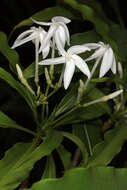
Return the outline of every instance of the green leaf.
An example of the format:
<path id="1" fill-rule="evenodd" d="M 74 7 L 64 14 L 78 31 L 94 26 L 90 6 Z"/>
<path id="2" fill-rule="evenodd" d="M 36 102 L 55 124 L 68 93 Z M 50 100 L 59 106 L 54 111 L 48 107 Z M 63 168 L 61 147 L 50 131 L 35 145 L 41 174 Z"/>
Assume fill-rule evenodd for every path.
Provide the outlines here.
<path id="1" fill-rule="evenodd" d="M 76 136 L 70 133 L 66 132 L 61 132 L 63 136 L 67 138 L 76 144 L 80 149 L 82 153 L 82 158 L 81 165 L 86 165 L 88 160 L 88 153 L 84 143 Z"/>
<path id="2" fill-rule="evenodd" d="M 46 179 L 35 183 L 30 189 L 31 190 L 63 190 L 67 189 L 80 190 L 86 189 L 87 190 L 108 190 L 106 189 L 113 190 L 126 190 L 127 186 L 127 182 L 126 178 L 127 174 L 127 169 L 125 168 L 120 169 L 116 169 L 112 167 L 94 167 L 92 168 L 78 168 L 67 171 L 63 177 L 59 179 Z M 23 189 L 26 190 L 28 189 Z"/>
<path id="3" fill-rule="evenodd" d="M 101 38 L 97 33 L 97 32 L 93 30 L 91 31 L 85 32 L 73 34 L 71 37 L 71 45 L 77 45 L 75 44 L 80 45 L 86 43 L 94 43 L 95 42 L 96 43 L 101 40 Z"/>
<path id="4" fill-rule="evenodd" d="M 127 140 L 127 125 L 125 124 L 119 124 L 113 129 L 105 133 L 104 140 L 95 146 L 93 150 L 93 156 L 89 159 L 88 166 L 88 167 L 95 166 L 101 166 L 108 165 L 116 155 L 117 154 L 119 153 L 125 140 Z"/>
<path id="5" fill-rule="evenodd" d="M 104 36 L 108 36 L 107 35 L 109 31 L 109 28 L 107 24 L 102 20 L 90 6 L 83 4 L 79 3 L 75 0 L 64 0 L 64 2 L 71 6 L 73 8 L 79 11 L 79 13 L 80 11 L 82 15 L 85 20 L 88 20 L 92 22 L 92 24 L 93 22 L 96 28 L 96 30 L 100 35 Z"/>
<path id="6" fill-rule="evenodd" d="M 60 145 L 57 149 L 57 151 L 63 164 L 65 170 L 67 170 L 71 168 L 72 166 L 71 156 L 72 156 L 70 152 L 65 149 L 63 145 Z"/>
<path id="7" fill-rule="evenodd" d="M 13 120 L 7 116 L 7 115 L 0 111 L 0 127 L 5 128 L 13 128 L 29 133 L 35 136 L 36 136 L 36 133 L 35 133 L 30 130 L 19 125 Z"/>
<path id="8" fill-rule="evenodd" d="M 0 52 L 5 56 L 8 61 L 9 61 L 11 70 L 15 72 L 16 70 L 16 69 L 15 65 L 18 64 L 19 64 L 19 57 L 18 53 L 14 50 L 11 49 L 8 44 L 7 36 L 2 32 L 0 32 Z"/>
<path id="9" fill-rule="evenodd" d="M 14 79 L 12 75 L 6 71 L 4 69 L 0 68 L 0 78 L 7 82 L 11 87 L 18 91 L 18 92 L 26 101 L 32 110 L 33 110 L 33 109 L 35 106 L 34 100 L 35 102 L 33 95 L 28 91 L 29 90 L 25 88 L 27 87 L 25 87 L 20 83 Z"/>
<path id="10" fill-rule="evenodd" d="M 84 20 L 87 20 L 91 22 L 95 25 L 96 32 L 107 42 L 110 44 L 117 54 L 118 54 L 118 48 L 116 42 L 112 39 L 110 38 L 109 33 L 109 27 L 107 23 L 98 15 L 94 9 L 87 5 L 79 3 L 78 2 L 77 0 L 64 0 L 64 2 L 71 6 L 74 9 L 80 12 L 81 13 Z"/>
<path id="11" fill-rule="evenodd" d="M 78 137 L 83 141 L 86 146 L 88 151 L 91 155 L 92 152 L 92 149 L 95 145 L 101 141 L 102 141 L 101 135 L 101 131 L 102 123 L 100 120 L 96 120 L 96 121 L 89 122 L 89 124 L 73 124 L 72 126 L 73 130 L 73 134 Z"/>
<path id="12" fill-rule="evenodd" d="M 6 152 L 4 157 L 1 161 L 0 159 L 0 189 L 3 190 L 14 190 L 22 181 L 28 177 L 29 173 L 33 167 L 34 163 L 42 158 L 42 157 L 50 155 L 53 150 L 57 148 L 60 144 L 63 138 L 61 134 L 56 131 L 51 131 L 49 132 L 48 132 L 47 136 L 43 143 L 40 146 L 36 147 L 36 142 L 31 144 L 32 143 L 19 143 L 15 145 L 10 149 Z"/>
<path id="13" fill-rule="evenodd" d="M 54 160 L 52 155 L 48 156 L 47 159 L 45 169 L 43 174 L 42 179 L 49 178 L 55 178 L 56 176 L 56 169 Z"/>
<path id="14" fill-rule="evenodd" d="M 70 19 L 77 19 L 77 18 L 72 12 L 67 9 L 66 9 L 63 7 L 58 6 L 54 6 L 54 7 L 47 8 L 38 12 L 31 16 L 33 18 L 39 21 L 44 21 L 46 22 L 48 21 L 53 17 L 57 15 L 55 14 L 66 17 Z M 22 21 L 17 25 L 14 27 L 13 31 L 18 28 L 23 26 L 27 26 L 25 25 L 29 26 L 33 24 L 33 21 L 29 18 L 30 19 L 26 19 Z"/>

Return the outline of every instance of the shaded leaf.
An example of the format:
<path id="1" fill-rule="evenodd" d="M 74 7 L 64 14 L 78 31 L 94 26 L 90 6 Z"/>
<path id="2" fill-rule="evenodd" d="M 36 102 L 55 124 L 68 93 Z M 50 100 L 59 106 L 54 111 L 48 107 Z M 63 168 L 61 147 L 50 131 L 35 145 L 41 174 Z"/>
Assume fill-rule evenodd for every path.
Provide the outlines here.
<path id="1" fill-rule="evenodd" d="M 48 190 L 64 190 L 66 189 L 81 190 L 85 189 L 90 190 L 105 190 L 109 189 L 114 190 L 126 190 L 127 188 L 127 182 L 126 178 L 127 174 L 127 169 L 121 168 L 123 169 L 116 169 L 112 167 L 95 167 L 91 168 L 86 168 L 88 169 L 82 168 L 78 168 L 67 171 L 63 177 L 59 179 L 48 179 L 42 180 L 34 184 L 30 189 L 31 190 L 43 190 L 41 189 Z"/>
<path id="2" fill-rule="evenodd" d="M 15 80 L 11 74 L 4 70 L 5 69 L 0 68 L 0 78 L 7 82 L 11 87 L 18 91 L 18 92 L 26 101 L 32 110 L 33 110 L 34 106 L 35 106 L 34 99 L 33 95 L 25 88 L 27 87 L 25 87 L 19 82 Z"/>
<path id="3" fill-rule="evenodd" d="M 7 151 L 3 159 L 1 160 L 0 161 L 0 189 L 9 190 L 14 190 L 22 181 L 28 177 L 29 173 L 33 167 L 34 163 L 42 158 L 42 157 L 50 155 L 53 150 L 59 146 L 62 140 L 62 135 L 56 131 L 53 131 L 49 132 L 46 138 L 42 144 L 40 146 L 36 147 L 36 141 L 35 139 L 35 143 L 19 143 L 15 145 L 10 149 Z"/>
<path id="4" fill-rule="evenodd" d="M 65 149 L 63 145 L 60 145 L 57 149 L 57 151 L 63 164 L 65 170 L 67 170 L 72 167 L 71 157 L 71 153 Z"/>
<path id="5" fill-rule="evenodd" d="M 8 61 L 9 61 L 11 70 L 15 72 L 16 70 L 16 69 L 15 65 L 18 64 L 19 64 L 19 57 L 18 53 L 14 50 L 13 50 L 9 47 L 7 38 L 6 34 L 5 34 L 2 32 L 0 32 L 0 52 L 5 56 Z"/>
<path id="6" fill-rule="evenodd" d="M 72 19 L 77 19 L 77 17 L 70 11 L 69 10 L 59 6 L 57 6 L 53 7 L 47 8 L 38 12 L 31 16 L 33 18 L 39 21 L 45 21 L 45 22 L 49 21 L 52 17 L 56 16 L 56 12 L 58 16 L 59 15 L 62 16 Z M 25 25 L 29 26 L 33 24 L 33 21 L 30 19 L 26 19 L 22 21 L 19 24 L 14 27 L 14 30 L 20 27 L 25 26 L 27 26 Z"/>
<path id="7" fill-rule="evenodd" d="M 42 179 L 49 178 L 55 178 L 56 176 L 56 169 L 54 160 L 52 155 L 48 156 L 47 159 L 45 169 L 43 174 Z"/>
<path id="8" fill-rule="evenodd" d="M 116 155 L 117 154 L 119 153 L 125 140 L 127 140 L 127 125 L 125 124 L 119 124 L 113 129 L 106 132 L 104 137 L 104 141 L 101 142 L 94 147 L 93 152 L 93 156 L 89 159 L 88 166 L 88 167 L 95 166 L 101 166 L 109 164 Z"/>

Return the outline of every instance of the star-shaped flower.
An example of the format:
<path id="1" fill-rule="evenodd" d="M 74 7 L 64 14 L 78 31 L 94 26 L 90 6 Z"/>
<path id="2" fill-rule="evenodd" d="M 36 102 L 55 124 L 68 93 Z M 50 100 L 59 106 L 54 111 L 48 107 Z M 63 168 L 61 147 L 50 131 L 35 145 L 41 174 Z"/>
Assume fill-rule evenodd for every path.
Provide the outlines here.
<path id="1" fill-rule="evenodd" d="M 13 49 L 30 41 L 31 41 L 36 44 L 34 45 L 37 46 L 38 46 L 38 52 L 39 50 L 39 42 L 41 47 L 46 36 L 47 32 L 41 27 L 35 28 L 37 27 L 31 27 L 31 29 L 24 32 L 20 34 L 16 40 L 15 41 L 12 47 L 11 48 Z M 44 48 L 43 47 L 42 52 L 43 58 L 46 58 L 49 52 L 50 48 L 50 42 L 48 42 Z"/>
<path id="2" fill-rule="evenodd" d="M 49 42 L 51 38 L 53 38 L 56 45 L 59 51 L 59 43 L 61 47 L 62 45 L 62 48 L 64 48 L 66 41 L 69 46 L 70 44 L 70 37 L 68 29 L 66 25 L 67 24 L 71 22 L 71 20 L 67 18 L 60 16 L 56 16 L 51 19 L 52 22 L 40 22 L 33 19 L 32 20 L 34 23 L 45 26 L 50 26 L 49 30 L 46 36 L 43 44 L 41 45 L 40 50 Z"/>
<path id="3" fill-rule="evenodd" d="M 46 36 L 47 32 L 41 27 L 35 28 L 37 27 L 31 27 L 31 29 L 24 32 L 19 35 L 18 37 L 15 41 L 12 47 L 12 49 L 13 49 L 27 42 L 32 41 L 35 45 L 35 81 L 37 84 L 39 79 L 38 76 L 38 68 L 39 52 L 39 44 L 41 47 Z M 43 58 L 46 58 L 48 56 L 50 48 L 50 41 L 48 41 L 46 45 L 42 48 L 41 49 L 42 54 Z"/>
<path id="4" fill-rule="evenodd" d="M 90 77 L 90 72 L 88 67 L 84 60 L 79 56 L 76 54 L 84 53 L 82 52 L 89 51 L 90 49 L 81 45 L 75 45 L 77 46 L 73 46 L 67 50 L 67 53 L 64 49 L 60 49 L 60 52 L 62 56 L 57 58 L 47 59 L 40 62 L 39 61 L 39 65 L 44 65 L 59 64 L 66 63 L 65 69 L 64 72 L 64 88 L 67 89 L 71 81 L 75 70 L 75 66 L 77 66 L 79 70 L 80 70 L 86 75 L 89 77 Z"/>
<path id="5" fill-rule="evenodd" d="M 89 48 L 92 49 L 96 49 L 95 51 L 89 58 L 85 59 L 85 61 L 89 61 L 93 59 L 102 59 L 102 63 L 101 64 L 99 77 L 103 77 L 109 70 L 110 68 L 115 75 L 116 71 L 116 62 L 114 54 L 112 49 L 110 45 L 109 44 L 105 44 L 102 42 L 98 42 L 100 43 L 92 43 L 84 44 L 84 46 Z"/>

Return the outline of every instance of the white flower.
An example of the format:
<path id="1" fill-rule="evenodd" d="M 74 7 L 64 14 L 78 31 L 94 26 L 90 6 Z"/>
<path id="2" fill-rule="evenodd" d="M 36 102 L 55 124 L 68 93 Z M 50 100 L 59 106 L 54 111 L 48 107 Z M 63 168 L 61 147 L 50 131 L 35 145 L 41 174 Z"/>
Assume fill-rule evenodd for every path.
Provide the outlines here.
<path id="1" fill-rule="evenodd" d="M 103 77 L 109 70 L 110 68 L 115 75 L 116 71 L 116 62 L 114 54 L 112 49 L 110 45 L 109 44 L 105 44 L 102 42 L 98 42 L 100 43 L 92 43 L 84 44 L 84 46 L 89 48 L 92 49 L 97 49 L 89 58 L 85 59 L 85 61 L 89 61 L 93 59 L 98 59 L 102 58 L 102 62 L 101 64 L 99 77 Z"/>
<path id="2" fill-rule="evenodd" d="M 71 22 L 71 20 L 67 18 L 60 16 L 56 16 L 51 19 L 52 22 L 40 22 L 33 19 L 31 20 L 35 23 L 41 25 L 50 26 L 49 30 L 46 36 L 43 44 L 41 45 L 40 50 L 49 42 L 51 38 L 53 38 L 58 49 L 59 51 L 59 45 L 63 47 L 61 48 L 64 48 L 66 41 L 69 46 L 70 44 L 70 37 L 68 29 L 66 25 L 67 24 Z"/>
<path id="3" fill-rule="evenodd" d="M 87 65 L 83 59 L 77 55 L 75 54 L 79 54 L 88 50 L 89 51 L 90 49 L 81 45 L 77 45 L 75 46 L 71 46 L 73 47 L 69 48 L 67 52 L 63 49 L 60 50 L 60 52 L 62 56 L 57 58 L 47 59 L 40 62 L 39 65 L 44 65 L 59 64 L 66 63 L 64 74 L 64 88 L 67 89 L 70 83 L 73 76 L 75 70 L 75 66 L 77 66 L 83 73 L 89 77 L 90 77 L 90 73 L 89 69 Z"/>
<path id="4" fill-rule="evenodd" d="M 12 47 L 12 49 L 13 49 L 27 42 L 32 41 L 35 45 L 35 81 L 37 84 L 39 80 L 38 75 L 38 68 L 39 52 L 39 45 L 42 46 L 44 39 L 47 33 L 44 29 L 40 27 L 38 28 L 35 27 L 31 27 L 31 29 L 24 32 L 20 34 L 16 40 L 15 41 Z M 48 41 L 48 42 L 41 50 L 43 58 L 46 58 L 49 53 L 50 47 L 50 41 Z"/>
<path id="5" fill-rule="evenodd" d="M 39 28 L 33 27 L 31 27 L 31 29 L 24 32 L 20 34 L 16 40 L 15 41 L 12 47 L 11 48 L 13 49 L 27 42 L 31 41 L 36 44 L 34 45 L 37 46 L 38 46 L 38 52 L 39 50 L 39 42 L 41 47 L 42 46 L 44 39 L 47 33 L 42 27 L 37 27 Z M 48 42 L 44 48 L 43 47 L 42 52 L 43 58 L 46 58 L 49 52 L 50 48 L 50 42 Z"/>

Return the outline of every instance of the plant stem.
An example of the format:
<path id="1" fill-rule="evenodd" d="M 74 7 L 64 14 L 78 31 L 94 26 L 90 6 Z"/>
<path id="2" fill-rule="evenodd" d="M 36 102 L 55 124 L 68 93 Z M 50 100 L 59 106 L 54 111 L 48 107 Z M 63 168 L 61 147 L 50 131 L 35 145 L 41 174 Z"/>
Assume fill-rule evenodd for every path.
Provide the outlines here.
<path id="1" fill-rule="evenodd" d="M 86 80 L 84 89 L 86 89 L 86 88 L 88 85 L 97 67 L 101 59 L 101 57 L 99 57 L 96 61 L 92 69 L 91 73 L 90 78 L 89 78 Z"/>
<path id="2" fill-rule="evenodd" d="M 88 144 L 90 155 L 91 157 L 93 154 L 92 148 L 90 140 L 87 129 L 87 127 L 84 123 L 84 129 L 86 136 Z"/>
<path id="3" fill-rule="evenodd" d="M 39 41 L 37 38 L 35 41 L 35 82 L 38 87 L 38 80 L 39 82 L 38 73 L 38 66 L 39 56 L 38 51 L 39 45 Z"/>
<path id="4" fill-rule="evenodd" d="M 52 125 L 54 125 L 53 128 L 55 128 L 55 124 L 59 121 L 63 119 L 71 113 L 80 107 L 80 104 L 76 104 L 73 108 L 64 114 L 53 122 Z"/>

